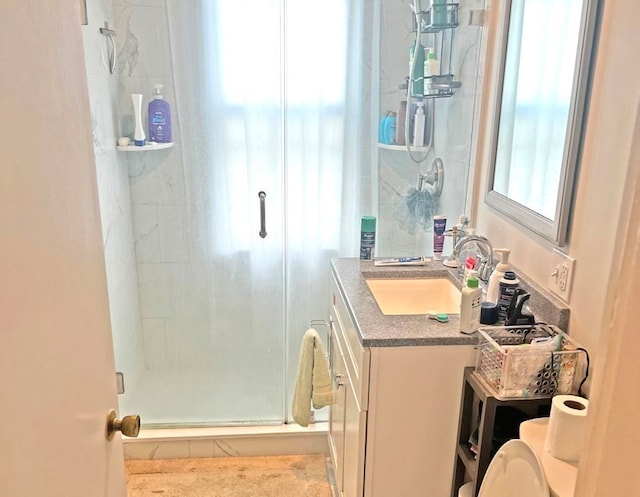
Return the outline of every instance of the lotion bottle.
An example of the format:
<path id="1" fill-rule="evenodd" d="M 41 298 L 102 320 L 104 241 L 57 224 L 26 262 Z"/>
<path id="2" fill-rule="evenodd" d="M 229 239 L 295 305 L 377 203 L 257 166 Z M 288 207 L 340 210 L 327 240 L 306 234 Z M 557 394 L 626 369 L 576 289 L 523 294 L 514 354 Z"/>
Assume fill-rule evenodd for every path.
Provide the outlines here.
<path id="1" fill-rule="evenodd" d="M 142 102 L 143 94 L 131 94 L 131 98 L 134 112 L 135 127 L 134 136 L 134 144 L 137 146 L 144 146 L 145 144 L 146 137 L 144 132 L 144 128 L 142 124 Z"/>
<path id="2" fill-rule="evenodd" d="M 488 283 L 486 301 L 497 304 L 500 296 L 500 281 L 504 274 L 511 269 L 508 259 L 510 254 L 510 250 L 505 248 L 498 249 L 494 249 L 494 254 L 498 254 L 500 258 L 500 262 L 496 266 L 494 270 L 491 274 Z"/>
<path id="3" fill-rule="evenodd" d="M 164 98 L 161 92 L 163 85 L 157 83 L 154 87 L 154 96 L 148 106 L 148 115 L 149 135 L 150 141 L 158 143 L 170 143 L 172 138 L 171 127 L 171 118 L 170 105 Z"/>
<path id="4" fill-rule="evenodd" d="M 478 328 L 480 324 L 482 293 L 477 276 L 477 272 L 472 270 L 467 279 L 467 286 L 462 290 L 461 295 L 460 320 L 460 332 L 469 334 L 475 332 Z"/>

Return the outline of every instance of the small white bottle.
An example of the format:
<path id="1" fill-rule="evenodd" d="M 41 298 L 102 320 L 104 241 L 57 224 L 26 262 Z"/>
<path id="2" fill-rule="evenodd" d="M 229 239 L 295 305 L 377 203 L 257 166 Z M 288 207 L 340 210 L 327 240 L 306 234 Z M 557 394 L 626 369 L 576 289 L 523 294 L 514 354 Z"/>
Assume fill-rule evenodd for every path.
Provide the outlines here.
<path id="1" fill-rule="evenodd" d="M 134 112 L 135 127 L 134 136 L 134 144 L 137 146 L 144 146 L 146 138 L 142 121 L 142 102 L 143 94 L 131 94 L 131 98 Z"/>
<path id="2" fill-rule="evenodd" d="M 429 76 L 440 76 L 440 62 L 436 58 L 436 54 L 431 51 L 428 55 L 427 63 L 428 67 Z"/>
<path id="3" fill-rule="evenodd" d="M 415 115 L 414 122 L 414 126 L 413 147 L 420 147 L 424 146 L 424 137 L 425 121 L 424 106 L 424 102 L 417 102 L 418 107 Z"/>
<path id="4" fill-rule="evenodd" d="M 428 60 L 431 53 L 431 48 L 429 47 L 425 47 L 424 50 L 424 75 L 425 77 L 429 76 L 429 71 Z M 425 91 L 426 93 L 426 88 Z"/>
<path id="5" fill-rule="evenodd" d="M 493 272 L 492 272 L 488 281 L 487 294 L 486 300 L 497 305 L 500 295 L 500 279 L 504 276 L 505 272 L 511 269 L 509 262 L 510 250 L 505 248 L 501 248 L 499 249 L 494 249 L 494 254 L 499 254 L 500 260 Z"/>
<path id="6" fill-rule="evenodd" d="M 470 275 L 467 279 L 467 286 L 462 290 L 461 295 L 460 320 L 460 331 L 466 334 L 470 334 L 474 332 L 479 328 L 480 324 L 482 293 L 476 271 L 470 271 Z"/>

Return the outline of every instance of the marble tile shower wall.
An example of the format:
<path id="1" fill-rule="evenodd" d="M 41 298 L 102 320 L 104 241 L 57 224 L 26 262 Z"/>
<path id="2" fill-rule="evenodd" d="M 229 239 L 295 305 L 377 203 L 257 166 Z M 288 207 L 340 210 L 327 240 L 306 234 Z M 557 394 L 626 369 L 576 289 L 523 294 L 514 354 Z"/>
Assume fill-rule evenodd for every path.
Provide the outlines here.
<path id="1" fill-rule="evenodd" d="M 146 107 L 155 84 L 164 84 L 163 96 L 172 106 L 172 135 L 176 146 L 172 149 L 126 154 L 129 174 L 138 286 L 145 367 L 156 371 L 183 368 L 187 365 L 196 366 L 207 359 L 201 343 L 206 339 L 206 316 L 202 315 L 206 307 L 203 297 L 206 293 L 203 287 L 203 268 L 193 257 L 187 193 L 180 141 L 179 110 L 176 105 L 167 12 L 165 0 L 114 0 L 114 12 L 119 41 L 119 66 L 117 103 L 121 134 L 129 136 L 134 130 L 130 93 L 143 93 L 143 121 L 147 122 Z"/>
<path id="2" fill-rule="evenodd" d="M 110 28 L 115 29 L 115 22 L 113 6 L 110 0 L 87 0 L 87 11 L 89 24 L 83 27 L 83 39 L 91 115 L 98 188 L 110 308 L 110 314 L 117 370 L 126 372 L 128 385 L 135 385 L 141 373 L 143 363 L 139 360 L 142 341 L 133 231 L 129 181 L 125 158 L 115 149 L 116 139 L 119 134 L 116 107 L 117 76 L 109 74 L 107 67 L 107 39 L 98 31 L 107 21 Z"/>
<path id="3" fill-rule="evenodd" d="M 470 9 L 483 9 L 485 0 L 461 0 L 459 10 L 459 24 L 453 35 L 452 73 L 462 84 L 453 97 L 434 100 L 434 136 L 433 149 L 423 163 L 417 164 L 411 161 L 405 152 L 379 149 L 379 201 L 378 256 L 420 255 L 430 253 L 432 249 L 432 233 L 430 228 L 426 231 L 410 221 L 405 208 L 409 188 L 416 188 L 418 173 L 430 170 L 433 161 L 437 156 L 443 159 L 445 170 L 444 189 L 439 201 L 438 213 L 448 215 L 448 227 L 456 223 L 458 218 L 467 208 L 467 194 L 474 145 L 473 124 L 481 89 L 479 65 L 481 56 L 481 27 L 467 25 Z M 383 0 L 382 4 L 381 21 L 380 62 L 380 111 L 396 110 L 399 99 L 398 86 L 408 74 L 409 58 L 409 47 L 413 44 L 415 35 L 411 30 L 411 13 L 405 0 Z M 450 251 L 450 240 L 446 241 L 445 252 Z M 422 0 L 422 4 L 426 7 L 428 0 Z"/>

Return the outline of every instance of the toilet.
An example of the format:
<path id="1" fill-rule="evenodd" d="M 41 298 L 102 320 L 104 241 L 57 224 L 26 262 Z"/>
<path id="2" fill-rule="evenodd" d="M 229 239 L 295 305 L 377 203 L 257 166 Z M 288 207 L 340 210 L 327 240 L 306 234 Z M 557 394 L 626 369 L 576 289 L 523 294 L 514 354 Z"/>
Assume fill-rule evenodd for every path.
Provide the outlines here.
<path id="1" fill-rule="evenodd" d="M 555 458 L 548 452 L 544 448 L 549 418 L 538 418 L 521 423 L 519 430 L 520 438 L 508 441 L 499 450 L 490 463 L 481 485 L 478 497 L 511 497 L 516 495 L 520 497 L 574 497 L 577 469 L 577 462 L 568 462 Z"/>

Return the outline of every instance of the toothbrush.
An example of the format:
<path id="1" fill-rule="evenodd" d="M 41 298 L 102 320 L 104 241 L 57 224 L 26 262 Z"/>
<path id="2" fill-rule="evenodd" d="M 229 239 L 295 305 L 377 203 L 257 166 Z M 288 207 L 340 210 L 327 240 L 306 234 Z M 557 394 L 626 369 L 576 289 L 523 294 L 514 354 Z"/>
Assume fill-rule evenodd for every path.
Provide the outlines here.
<path id="1" fill-rule="evenodd" d="M 435 311 L 428 311 L 426 315 L 428 317 L 427 318 L 435 320 L 441 323 L 446 323 L 450 320 L 448 314 L 442 313 L 438 313 Z"/>
<path id="2" fill-rule="evenodd" d="M 417 265 L 423 265 L 432 259 L 422 256 L 415 256 L 413 257 L 406 257 L 394 258 L 375 260 L 374 263 L 375 266 L 394 266 Z"/>

